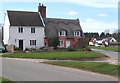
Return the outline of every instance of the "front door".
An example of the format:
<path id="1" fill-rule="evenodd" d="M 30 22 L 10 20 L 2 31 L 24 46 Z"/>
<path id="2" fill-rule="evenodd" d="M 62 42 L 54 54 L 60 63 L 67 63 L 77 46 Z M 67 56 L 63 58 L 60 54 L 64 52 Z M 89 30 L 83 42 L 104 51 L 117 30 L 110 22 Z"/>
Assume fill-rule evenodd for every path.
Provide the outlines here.
<path id="1" fill-rule="evenodd" d="M 23 49 L 23 40 L 19 40 L 19 49 L 20 47 L 22 51 Z"/>
<path id="2" fill-rule="evenodd" d="M 66 47 L 67 49 L 70 45 L 70 41 L 66 41 Z"/>

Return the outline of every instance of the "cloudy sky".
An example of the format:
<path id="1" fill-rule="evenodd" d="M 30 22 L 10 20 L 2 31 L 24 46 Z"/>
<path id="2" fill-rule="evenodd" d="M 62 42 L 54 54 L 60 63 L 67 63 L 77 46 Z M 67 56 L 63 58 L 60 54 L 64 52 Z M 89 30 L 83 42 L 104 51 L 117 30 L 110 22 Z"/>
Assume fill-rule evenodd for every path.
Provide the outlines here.
<path id="1" fill-rule="evenodd" d="M 50 18 L 58 18 L 71 19 L 75 19 L 79 18 L 80 22 L 81 25 L 84 32 L 98 32 L 100 33 L 105 31 L 106 30 L 110 30 L 110 32 L 114 32 L 117 28 L 118 30 L 118 1 L 120 0 L 48 0 L 29 0 L 1 0 L 0 3 L 0 23 L 4 23 L 4 15 L 6 10 L 10 10 L 27 11 L 37 11 L 37 7 L 39 2 L 42 3 L 47 6 L 47 17 Z"/>

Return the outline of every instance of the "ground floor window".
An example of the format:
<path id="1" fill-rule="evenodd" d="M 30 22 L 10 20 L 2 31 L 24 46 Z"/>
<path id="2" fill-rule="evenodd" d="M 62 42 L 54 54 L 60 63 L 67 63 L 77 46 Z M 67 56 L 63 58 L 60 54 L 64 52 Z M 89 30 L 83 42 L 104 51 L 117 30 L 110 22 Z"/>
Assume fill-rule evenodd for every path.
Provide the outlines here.
<path id="1" fill-rule="evenodd" d="M 64 41 L 62 40 L 58 41 L 60 42 L 59 46 L 62 47 L 64 47 Z"/>
<path id="2" fill-rule="evenodd" d="M 36 46 L 36 40 L 30 40 L 30 47 L 31 45 L 34 46 L 32 45 Z"/>

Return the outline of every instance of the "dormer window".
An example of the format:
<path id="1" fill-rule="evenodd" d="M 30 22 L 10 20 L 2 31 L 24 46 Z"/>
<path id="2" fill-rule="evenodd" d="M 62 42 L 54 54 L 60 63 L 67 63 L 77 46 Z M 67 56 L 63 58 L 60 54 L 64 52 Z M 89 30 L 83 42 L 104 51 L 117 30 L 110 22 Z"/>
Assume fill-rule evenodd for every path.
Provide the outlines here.
<path id="1" fill-rule="evenodd" d="M 61 36 L 66 36 L 66 31 L 64 30 L 62 30 L 58 32 L 58 35 Z"/>
<path id="2" fill-rule="evenodd" d="M 80 36 L 80 31 L 75 31 L 74 34 L 74 36 Z"/>

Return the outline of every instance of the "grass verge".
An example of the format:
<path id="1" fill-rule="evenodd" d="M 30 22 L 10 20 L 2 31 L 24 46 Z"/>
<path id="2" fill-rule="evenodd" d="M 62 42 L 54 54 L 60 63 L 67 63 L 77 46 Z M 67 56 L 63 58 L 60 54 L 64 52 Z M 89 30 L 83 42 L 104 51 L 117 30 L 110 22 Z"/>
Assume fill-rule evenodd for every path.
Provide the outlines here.
<path id="1" fill-rule="evenodd" d="M 110 51 L 120 52 L 120 48 L 114 47 L 101 47 L 89 46 L 90 48 L 97 49 L 105 50 Z"/>
<path id="2" fill-rule="evenodd" d="M 97 58 L 108 57 L 104 54 L 95 52 L 89 51 L 85 52 L 53 52 L 39 53 L 21 53 L 7 54 L 1 56 L 3 57 L 18 58 L 26 58 L 41 59 L 50 59 L 52 60 L 59 59 L 63 60 L 68 59 L 77 60 L 84 59 Z"/>
<path id="3" fill-rule="evenodd" d="M 120 72 L 120 67 L 119 65 L 115 65 L 109 64 L 105 62 L 86 62 L 72 61 L 61 61 L 57 62 L 43 62 L 43 63 L 55 65 L 66 67 L 80 69 L 89 71 L 94 72 L 100 73 L 103 74 L 112 75 L 117 76 L 118 75 L 118 69 Z M 120 73 L 119 71 L 119 75 Z"/>
<path id="4" fill-rule="evenodd" d="M 13 82 L 12 81 L 2 77 L 0 77 L 0 83 L 15 83 Z"/>

